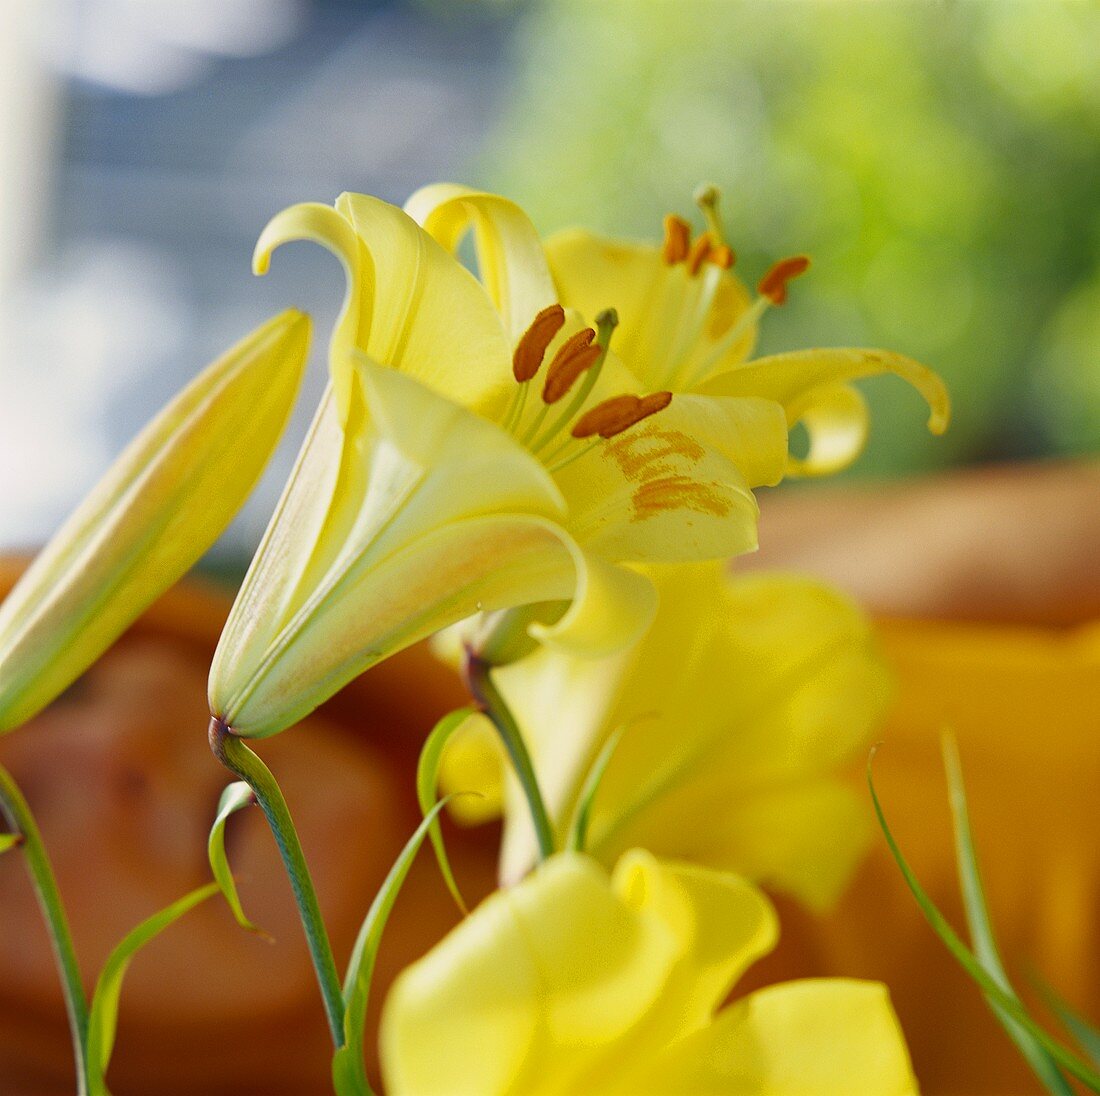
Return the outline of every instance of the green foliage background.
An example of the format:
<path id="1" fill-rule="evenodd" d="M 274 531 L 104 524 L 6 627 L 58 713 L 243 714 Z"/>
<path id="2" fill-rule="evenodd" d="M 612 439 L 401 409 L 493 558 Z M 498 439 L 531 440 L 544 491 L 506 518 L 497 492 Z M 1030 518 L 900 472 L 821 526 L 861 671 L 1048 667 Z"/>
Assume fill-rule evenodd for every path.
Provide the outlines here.
<path id="1" fill-rule="evenodd" d="M 811 345 L 880 345 L 910 353 L 943 372 L 956 400 L 956 420 L 947 438 L 929 445 L 917 400 L 888 379 L 867 386 L 876 417 L 870 448 L 858 471 L 882 474 L 989 458 L 1097 452 L 1100 444 L 1100 7 L 1091 1 L 1027 0 L 808 2 L 799 0 L 550 0 L 524 9 L 512 55 L 518 87 L 480 171 L 486 182 L 521 201 L 545 232 L 576 222 L 621 235 L 658 236 L 663 212 L 691 212 L 691 191 L 700 180 L 716 181 L 726 193 L 726 218 L 743 277 L 754 281 L 773 258 L 806 250 L 816 263 L 786 308 L 767 317 L 761 350 Z"/>

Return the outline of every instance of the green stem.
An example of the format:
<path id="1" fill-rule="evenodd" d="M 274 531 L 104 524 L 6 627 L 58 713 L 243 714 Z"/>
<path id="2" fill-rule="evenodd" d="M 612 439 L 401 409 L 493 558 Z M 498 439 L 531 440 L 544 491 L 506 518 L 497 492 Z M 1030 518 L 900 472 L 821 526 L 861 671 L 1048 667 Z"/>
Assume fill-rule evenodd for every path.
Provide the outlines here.
<path id="1" fill-rule="evenodd" d="M 255 753 L 221 721 L 215 718 L 210 721 L 209 738 L 213 754 L 231 772 L 249 785 L 266 817 L 277 844 L 290 880 L 319 984 L 332 1037 L 337 1050 L 344 1045 L 344 1004 L 335 961 L 305 857 L 285 800 L 273 774 Z"/>
<path id="2" fill-rule="evenodd" d="M 72 1039 L 79 1096 L 87 1093 L 86 1045 L 88 1024 L 88 1005 L 77 962 L 70 930 L 51 864 L 36 823 L 25 799 L 11 775 L 0 766 L 0 811 L 11 831 L 20 836 L 20 847 L 30 874 L 51 941 L 61 981 Z"/>
<path id="3" fill-rule="evenodd" d="M 556 851 L 553 829 L 538 783 L 530 755 L 520 729 L 509 707 L 491 679 L 491 664 L 469 651 L 466 662 L 466 681 L 471 694 L 495 727 L 502 740 L 527 799 L 540 851 L 540 859 L 545 860 Z"/>

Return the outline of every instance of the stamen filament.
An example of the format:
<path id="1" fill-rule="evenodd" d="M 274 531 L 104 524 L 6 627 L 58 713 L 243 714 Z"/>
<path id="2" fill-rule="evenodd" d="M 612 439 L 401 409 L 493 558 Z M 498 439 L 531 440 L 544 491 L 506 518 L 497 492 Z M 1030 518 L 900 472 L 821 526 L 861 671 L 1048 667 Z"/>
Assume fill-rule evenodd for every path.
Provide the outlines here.
<path id="1" fill-rule="evenodd" d="M 711 350 L 684 383 L 683 388 L 687 389 L 701 380 L 715 363 L 746 333 L 747 329 L 761 317 L 768 307 L 782 305 L 787 301 L 789 281 L 804 274 L 809 267 L 811 261 L 805 256 L 794 256 L 775 263 L 765 274 L 758 284 L 758 298 L 721 339 L 712 346 Z"/>
<path id="2" fill-rule="evenodd" d="M 513 428 L 518 422 L 521 411 L 527 384 L 523 383 L 517 386 L 513 393 L 507 409 L 500 423 L 502 428 L 511 433 Z"/>
<path id="3" fill-rule="evenodd" d="M 758 297 L 753 303 L 718 341 L 714 343 L 710 351 L 698 364 L 695 369 L 682 383 L 681 390 L 688 390 L 703 379 L 715 363 L 736 344 L 763 315 L 773 303 L 768 297 Z"/>
<path id="4" fill-rule="evenodd" d="M 704 273 L 698 297 L 689 315 L 686 309 L 682 310 L 676 326 L 668 357 L 669 367 L 665 375 L 664 386 L 676 390 L 679 375 L 689 357 L 688 351 L 699 339 L 714 302 L 723 271 L 718 266 L 708 266 Z"/>
<path id="5" fill-rule="evenodd" d="M 569 465 L 583 457 L 599 446 L 604 439 L 597 437 L 588 444 L 580 448 L 577 452 L 556 464 L 547 464 L 548 471 L 552 474 L 558 473 Z M 556 452 L 556 455 L 564 452 L 570 445 L 562 445 Z M 569 444 L 578 439 L 570 438 Z"/>
<path id="6" fill-rule="evenodd" d="M 538 433 L 546 419 L 550 406 L 548 403 L 542 403 L 538 412 L 534 420 L 522 438 L 522 443 L 534 452 L 537 451 L 533 444 L 534 438 Z"/>

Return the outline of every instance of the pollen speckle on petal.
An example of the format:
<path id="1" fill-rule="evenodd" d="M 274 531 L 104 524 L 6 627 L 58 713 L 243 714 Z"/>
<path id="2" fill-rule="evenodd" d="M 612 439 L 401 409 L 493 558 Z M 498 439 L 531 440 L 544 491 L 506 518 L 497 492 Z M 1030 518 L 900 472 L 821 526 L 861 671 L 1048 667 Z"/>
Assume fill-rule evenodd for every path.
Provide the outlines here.
<path id="1" fill-rule="evenodd" d="M 686 510 L 722 517 L 728 515 L 732 508 L 731 500 L 715 485 L 697 481 L 683 475 L 671 475 L 663 478 L 645 481 L 635 489 L 632 498 L 634 520 L 642 520 L 665 511 Z"/>
<path id="2" fill-rule="evenodd" d="M 625 478 L 635 483 L 672 471 L 675 458 L 682 458 L 695 463 L 705 455 L 701 444 L 683 432 L 674 430 L 652 430 L 646 432 L 623 435 L 608 445 L 606 452 L 619 466 Z"/>

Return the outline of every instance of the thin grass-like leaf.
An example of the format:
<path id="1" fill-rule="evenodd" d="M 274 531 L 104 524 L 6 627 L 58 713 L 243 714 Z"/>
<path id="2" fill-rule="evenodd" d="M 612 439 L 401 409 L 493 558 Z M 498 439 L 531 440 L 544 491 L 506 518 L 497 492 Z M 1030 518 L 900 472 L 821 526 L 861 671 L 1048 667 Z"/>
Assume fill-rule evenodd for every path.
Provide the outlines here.
<path id="1" fill-rule="evenodd" d="M 21 843 L 22 835 L 18 833 L 4 833 L 0 835 L 0 854 L 5 852 Z"/>
<path id="2" fill-rule="evenodd" d="M 609 763 L 629 724 L 622 724 L 608 737 L 589 770 L 586 776 L 570 826 L 566 846 L 569 850 L 583 852 L 587 844 L 588 831 L 593 803 Z"/>
<path id="3" fill-rule="evenodd" d="M 1100 1070 L 1100 1029 L 1092 1025 L 1071 1007 L 1050 985 L 1040 978 L 1034 976 L 1032 980 L 1043 997 L 1047 1005 L 1095 1066 Z"/>
<path id="4" fill-rule="evenodd" d="M 426 740 L 419 757 L 416 781 L 418 801 L 422 814 L 426 817 L 431 814 L 436 803 L 440 769 L 445 748 L 453 735 L 469 717 L 476 714 L 474 707 L 466 707 L 450 713 L 440 719 Z M 435 819 L 430 828 L 430 837 L 439 867 L 448 888 L 460 911 L 465 915 L 468 910 L 458 886 L 450 864 L 439 822 Z"/>
<path id="5" fill-rule="evenodd" d="M 993 980 L 924 890 L 902 853 L 888 825 L 873 783 L 872 766 L 875 750 L 871 751 L 867 769 L 867 778 L 875 813 L 891 853 L 926 920 L 955 959 L 990 999 L 1028 1032 L 1060 1066 L 1094 1092 L 1100 1093 L 1100 1075 L 1036 1024 L 1016 998 L 1007 993 Z"/>
<path id="6" fill-rule="evenodd" d="M 225 847 L 225 828 L 230 815 L 256 802 L 253 793 L 248 784 L 241 780 L 230 784 L 225 788 L 220 799 L 216 816 L 209 835 L 208 844 L 208 858 L 213 875 L 238 924 L 246 930 L 273 943 L 273 937 L 253 923 L 244 913 L 235 881 L 228 863 Z"/>
<path id="7" fill-rule="evenodd" d="M 363 1045 L 365 1022 L 373 973 L 381 938 L 389 916 L 418 851 L 440 813 L 454 796 L 450 794 L 432 808 L 402 850 L 377 894 L 362 925 L 350 958 L 343 988 L 344 1008 L 344 1045 L 335 1052 L 332 1062 L 333 1085 L 337 1096 L 374 1096 L 365 1073 Z"/>
<path id="8" fill-rule="evenodd" d="M 942 738 L 942 750 L 947 779 L 955 840 L 957 869 L 974 954 L 990 977 L 1007 993 L 1020 1002 L 1009 980 L 999 953 L 986 901 L 974 844 L 957 743 L 954 736 L 945 733 Z M 989 1003 L 996 1017 L 1044 1087 L 1054 1096 L 1073 1096 L 1072 1088 L 1051 1057 L 1033 1037 L 991 999 Z"/>
<path id="9" fill-rule="evenodd" d="M 122 983 L 131 960 L 140 949 L 198 904 L 217 893 L 219 888 L 217 883 L 211 883 L 194 890 L 149 918 L 132 930 L 110 954 L 97 981 L 90 1008 L 87 1041 L 89 1096 L 111 1096 L 106 1082 L 106 1074 L 114 1044 Z"/>

